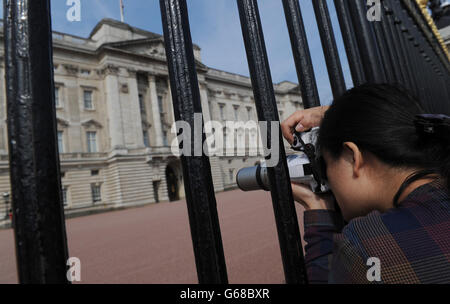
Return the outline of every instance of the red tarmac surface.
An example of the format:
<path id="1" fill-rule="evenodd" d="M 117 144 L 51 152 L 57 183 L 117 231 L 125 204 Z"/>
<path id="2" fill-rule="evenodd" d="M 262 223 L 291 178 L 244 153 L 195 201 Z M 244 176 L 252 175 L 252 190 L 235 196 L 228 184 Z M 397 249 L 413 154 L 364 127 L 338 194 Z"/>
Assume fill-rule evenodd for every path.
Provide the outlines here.
<path id="1" fill-rule="evenodd" d="M 148 206 L 70 219 L 66 220 L 70 256 L 81 259 L 81 283 L 197 283 L 197 279 L 186 204 L 184 200 L 178 202 L 154 204 Z M 284 283 L 284 278 L 278 241 L 270 194 L 265 192 L 243 192 L 236 190 L 217 194 L 218 210 L 228 274 L 229 283 Z M 0 230 L 0 283 L 17 283 L 17 279 L 13 235 L 13 230 Z M 296 203 L 297 214 L 302 215 L 302 208 Z M 303 231 L 303 224 L 299 215 L 299 225 Z"/>

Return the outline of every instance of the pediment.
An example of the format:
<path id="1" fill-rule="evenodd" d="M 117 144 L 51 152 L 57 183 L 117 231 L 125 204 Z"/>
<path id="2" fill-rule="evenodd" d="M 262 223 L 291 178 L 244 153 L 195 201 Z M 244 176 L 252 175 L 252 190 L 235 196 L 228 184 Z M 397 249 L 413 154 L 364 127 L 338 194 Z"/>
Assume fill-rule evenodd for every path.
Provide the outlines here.
<path id="1" fill-rule="evenodd" d="M 148 38 L 115 42 L 106 44 L 106 46 L 118 49 L 137 54 L 149 56 L 158 58 L 166 61 L 165 46 L 163 37 L 158 37 L 156 38 Z M 206 71 L 208 66 L 202 64 L 199 58 L 195 58 L 196 65 L 199 70 Z M 194 51 L 201 51 L 198 45 L 193 44 Z"/>
<path id="2" fill-rule="evenodd" d="M 82 126 L 86 127 L 90 127 L 92 126 L 96 128 L 103 128 L 102 124 L 101 123 L 94 119 L 91 119 L 87 120 L 81 123 Z"/>
<path id="3" fill-rule="evenodd" d="M 133 40 L 123 41 L 108 44 L 108 46 L 134 53 L 139 54 L 153 56 L 161 57 L 165 57 L 165 51 L 163 37 L 157 38 L 149 38 Z"/>
<path id="4" fill-rule="evenodd" d="M 68 121 L 61 118 L 57 118 L 57 124 L 62 127 L 67 127 L 69 126 L 69 122 Z"/>

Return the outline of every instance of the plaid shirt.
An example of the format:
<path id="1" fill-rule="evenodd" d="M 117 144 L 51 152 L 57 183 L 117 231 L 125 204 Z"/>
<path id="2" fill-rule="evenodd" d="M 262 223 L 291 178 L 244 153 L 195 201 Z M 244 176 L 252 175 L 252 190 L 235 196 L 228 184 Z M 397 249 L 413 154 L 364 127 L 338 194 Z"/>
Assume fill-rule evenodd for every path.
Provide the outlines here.
<path id="1" fill-rule="evenodd" d="M 374 265 L 367 260 L 372 257 L 380 259 L 381 281 L 375 283 L 450 283 L 450 196 L 444 181 L 440 179 L 416 188 L 399 206 L 384 213 L 376 211 L 372 212 L 366 216 L 353 219 L 341 230 L 342 225 L 337 213 L 326 210 L 315 210 L 305 211 L 304 215 L 306 251 L 305 260 L 310 283 L 370 283 L 367 276 L 368 271 Z"/>

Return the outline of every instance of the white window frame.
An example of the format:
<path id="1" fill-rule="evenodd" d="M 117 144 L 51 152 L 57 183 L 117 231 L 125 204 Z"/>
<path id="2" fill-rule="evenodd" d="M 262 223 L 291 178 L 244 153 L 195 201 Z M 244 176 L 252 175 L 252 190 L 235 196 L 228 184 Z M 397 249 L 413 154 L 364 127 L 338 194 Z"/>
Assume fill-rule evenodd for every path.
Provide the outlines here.
<path id="1" fill-rule="evenodd" d="M 163 139 L 162 137 L 163 141 L 163 146 L 165 147 L 169 146 L 168 139 L 168 132 L 165 130 L 163 130 L 162 135 Z"/>
<path id="2" fill-rule="evenodd" d="M 91 184 L 91 195 L 92 203 L 94 204 L 102 201 L 101 184 Z"/>
<path id="3" fill-rule="evenodd" d="M 239 117 L 239 110 L 240 106 L 238 105 L 233 105 L 234 113 L 235 122 L 236 121 L 238 121 Z"/>
<path id="4" fill-rule="evenodd" d="M 63 186 L 62 189 L 63 204 L 64 206 L 68 206 L 69 204 L 68 196 L 68 192 L 69 190 L 67 186 Z"/>
<path id="5" fill-rule="evenodd" d="M 97 132 L 95 131 L 88 131 L 86 132 L 86 136 L 87 152 L 90 153 L 98 153 L 98 147 Z M 94 134 L 94 141 L 95 145 L 91 145 L 91 140 L 92 142 L 90 135 Z M 94 149 L 91 148 L 94 147 Z"/>
<path id="6" fill-rule="evenodd" d="M 138 96 L 140 112 L 141 112 L 141 115 L 146 115 L 146 111 L 145 98 L 144 94 L 139 93 Z"/>
<path id="7" fill-rule="evenodd" d="M 252 112 L 253 108 L 249 106 L 246 107 L 247 111 L 248 120 L 250 121 L 252 118 L 252 114 L 253 114 Z"/>
<path id="8" fill-rule="evenodd" d="M 164 114 L 165 113 L 164 110 L 164 99 L 162 95 L 158 95 L 157 97 L 158 103 L 159 112 L 160 114 Z"/>
<path id="9" fill-rule="evenodd" d="M 61 97 L 61 87 L 59 86 L 55 86 L 55 106 L 56 108 L 60 108 L 64 107 L 62 105 L 60 95 Z"/>
<path id="10" fill-rule="evenodd" d="M 219 103 L 219 116 L 221 120 L 225 120 L 225 111 L 224 113 L 225 107 L 226 105 L 222 103 Z"/>
<path id="11" fill-rule="evenodd" d="M 58 130 L 57 133 L 58 147 L 59 153 L 65 153 L 64 140 L 64 131 L 62 131 Z"/>
<path id="12" fill-rule="evenodd" d="M 148 130 L 143 130 L 143 138 L 144 146 L 148 148 L 149 146 L 150 148 L 149 134 Z"/>
<path id="13" fill-rule="evenodd" d="M 83 91 L 83 106 L 85 110 L 95 110 L 94 101 L 94 91 L 92 89 L 88 89 L 84 88 Z M 87 101 L 86 97 L 86 93 L 90 93 L 90 107 L 86 107 L 87 103 L 85 102 Z"/>

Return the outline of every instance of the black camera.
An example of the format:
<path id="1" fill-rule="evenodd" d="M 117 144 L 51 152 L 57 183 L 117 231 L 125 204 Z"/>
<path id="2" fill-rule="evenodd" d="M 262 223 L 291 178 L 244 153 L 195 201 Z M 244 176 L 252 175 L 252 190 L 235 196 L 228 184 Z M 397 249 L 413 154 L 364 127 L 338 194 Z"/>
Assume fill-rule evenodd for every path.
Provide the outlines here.
<path id="1" fill-rule="evenodd" d="M 326 171 L 325 163 L 317 147 L 317 141 L 319 132 L 319 128 L 314 128 L 309 131 L 300 133 L 298 132 L 294 133 L 294 140 L 292 149 L 301 153 L 288 156 L 287 161 L 291 181 L 296 183 L 303 184 L 310 186 L 311 190 L 316 193 L 324 193 L 330 191 L 326 178 Z M 239 170 L 236 177 L 236 181 L 239 188 L 244 191 L 263 190 L 270 191 L 270 186 L 267 171 L 267 167 L 265 163 L 260 164 L 260 165 Z"/>

